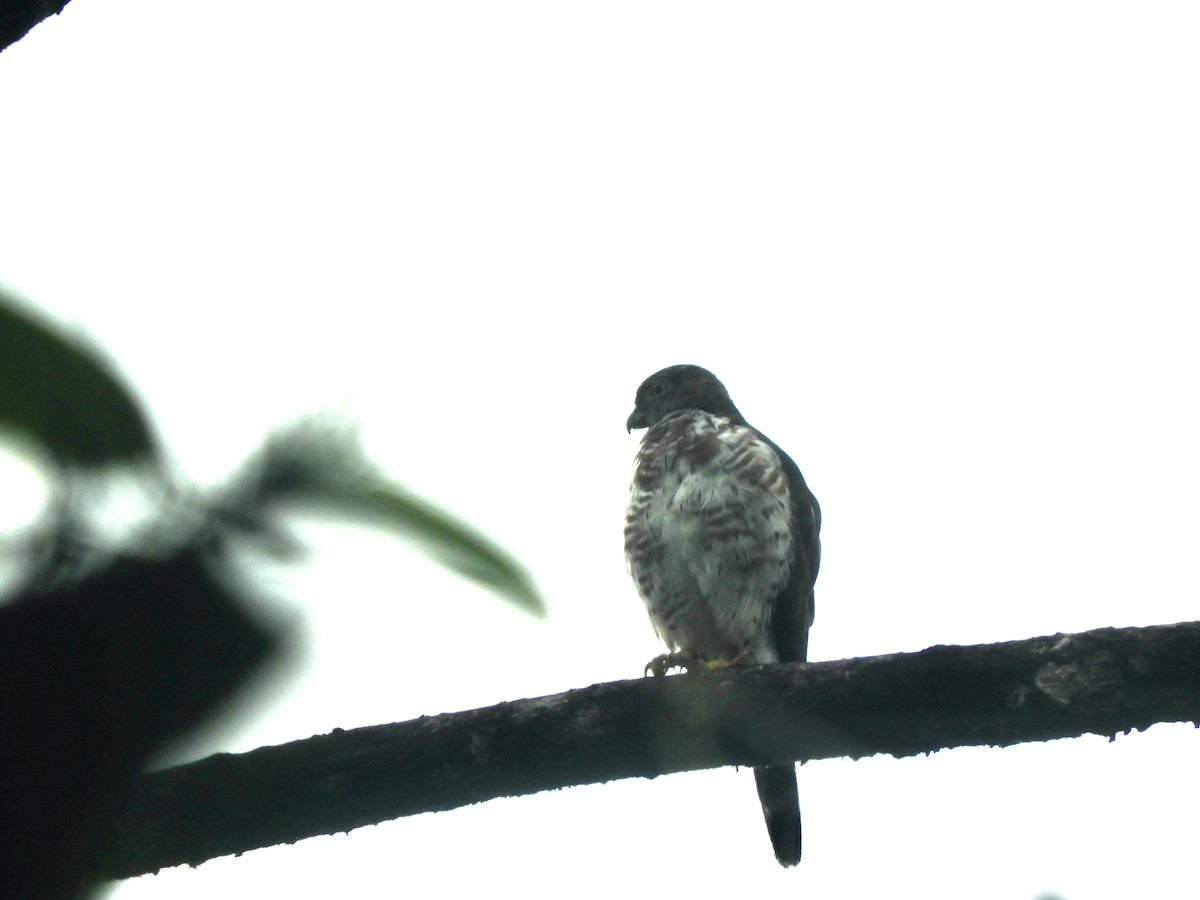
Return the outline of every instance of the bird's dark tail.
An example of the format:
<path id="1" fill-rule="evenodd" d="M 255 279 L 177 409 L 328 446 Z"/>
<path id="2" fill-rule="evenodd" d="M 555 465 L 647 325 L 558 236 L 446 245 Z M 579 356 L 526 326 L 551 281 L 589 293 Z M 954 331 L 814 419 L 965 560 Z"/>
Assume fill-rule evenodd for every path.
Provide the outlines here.
<path id="1" fill-rule="evenodd" d="M 754 768 L 754 774 L 759 797 L 776 858 L 781 865 L 788 867 L 798 864 L 801 857 L 801 827 L 795 764 Z"/>

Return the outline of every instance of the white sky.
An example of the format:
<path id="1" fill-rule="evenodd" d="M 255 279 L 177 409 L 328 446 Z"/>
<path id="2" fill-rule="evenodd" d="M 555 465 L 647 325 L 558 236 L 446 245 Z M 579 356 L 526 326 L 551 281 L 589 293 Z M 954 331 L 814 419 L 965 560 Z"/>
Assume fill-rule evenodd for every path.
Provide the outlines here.
<path id="1" fill-rule="evenodd" d="M 333 409 L 361 422 L 369 450 L 396 478 L 479 525 L 530 565 L 553 611 L 537 624 L 384 538 L 318 524 L 306 529 L 321 551 L 308 567 L 271 576 L 305 617 L 303 662 L 293 680 L 259 691 L 254 718 L 205 746 L 233 750 L 635 676 L 659 648 L 622 565 L 621 521 L 636 438 L 622 428 L 639 381 L 662 365 L 693 361 L 715 370 L 747 416 L 795 457 L 826 512 L 812 658 L 825 659 L 1197 618 L 1197 300 L 1200 295 L 1200 13 L 1192 3 L 935 2 L 745 3 L 181 3 L 79 0 L 0 56 L 0 279 L 62 322 L 91 335 L 136 383 L 185 472 L 208 484 L 230 472 L 270 429 L 306 411 Z M 803 766 L 805 861 L 791 872 L 774 864 L 748 772 L 723 771 L 597 786 L 410 819 L 134 880 L 116 898 L 494 895 L 1007 898 L 1189 897 L 1194 890 L 1197 733 L 1189 726 L 1158 726 L 1139 736 Z"/>

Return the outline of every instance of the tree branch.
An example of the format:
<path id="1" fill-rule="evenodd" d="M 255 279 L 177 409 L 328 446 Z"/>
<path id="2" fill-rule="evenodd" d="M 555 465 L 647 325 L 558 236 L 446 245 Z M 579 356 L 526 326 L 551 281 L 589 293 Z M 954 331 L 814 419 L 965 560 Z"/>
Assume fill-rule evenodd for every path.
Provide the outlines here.
<path id="1" fill-rule="evenodd" d="M 716 767 L 887 753 L 899 757 L 956 746 L 997 745 L 1144 729 L 1155 722 L 1200 721 L 1200 621 L 1169 626 L 1099 630 L 990 645 L 933 647 L 921 652 L 831 662 L 717 670 L 711 673 L 616 682 L 464 712 L 332 733 L 239 755 L 224 754 L 140 778 L 126 816 L 95 870 L 106 877 L 124 877 L 401 817 L 574 785 Z"/>

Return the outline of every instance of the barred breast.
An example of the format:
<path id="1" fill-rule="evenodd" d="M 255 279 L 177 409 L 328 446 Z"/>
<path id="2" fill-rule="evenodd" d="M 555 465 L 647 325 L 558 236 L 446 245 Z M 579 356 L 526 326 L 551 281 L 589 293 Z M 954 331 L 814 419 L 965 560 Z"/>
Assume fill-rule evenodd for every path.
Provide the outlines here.
<path id="1" fill-rule="evenodd" d="M 684 410 L 670 414 L 648 429 L 637 456 L 625 524 L 625 560 L 658 635 L 670 647 L 707 660 L 743 658 L 748 662 L 768 663 L 780 661 L 769 634 L 772 603 L 786 585 L 794 560 L 788 480 L 774 449 L 751 428 L 703 411 Z"/>

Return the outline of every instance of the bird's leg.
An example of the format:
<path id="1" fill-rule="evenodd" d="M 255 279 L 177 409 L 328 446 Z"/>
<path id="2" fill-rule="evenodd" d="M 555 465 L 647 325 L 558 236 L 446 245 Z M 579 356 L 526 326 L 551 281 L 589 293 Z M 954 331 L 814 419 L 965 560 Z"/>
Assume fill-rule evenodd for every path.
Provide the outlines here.
<path id="1" fill-rule="evenodd" d="M 675 651 L 669 653 L 661 654 L 647 663 L 644 669 L 644 674 L 648 676 L 662 677 L 670 668 L 681 668 L 686 670 L 692 665 L 699 662 L 693 655 L 685 651 Z"/>

